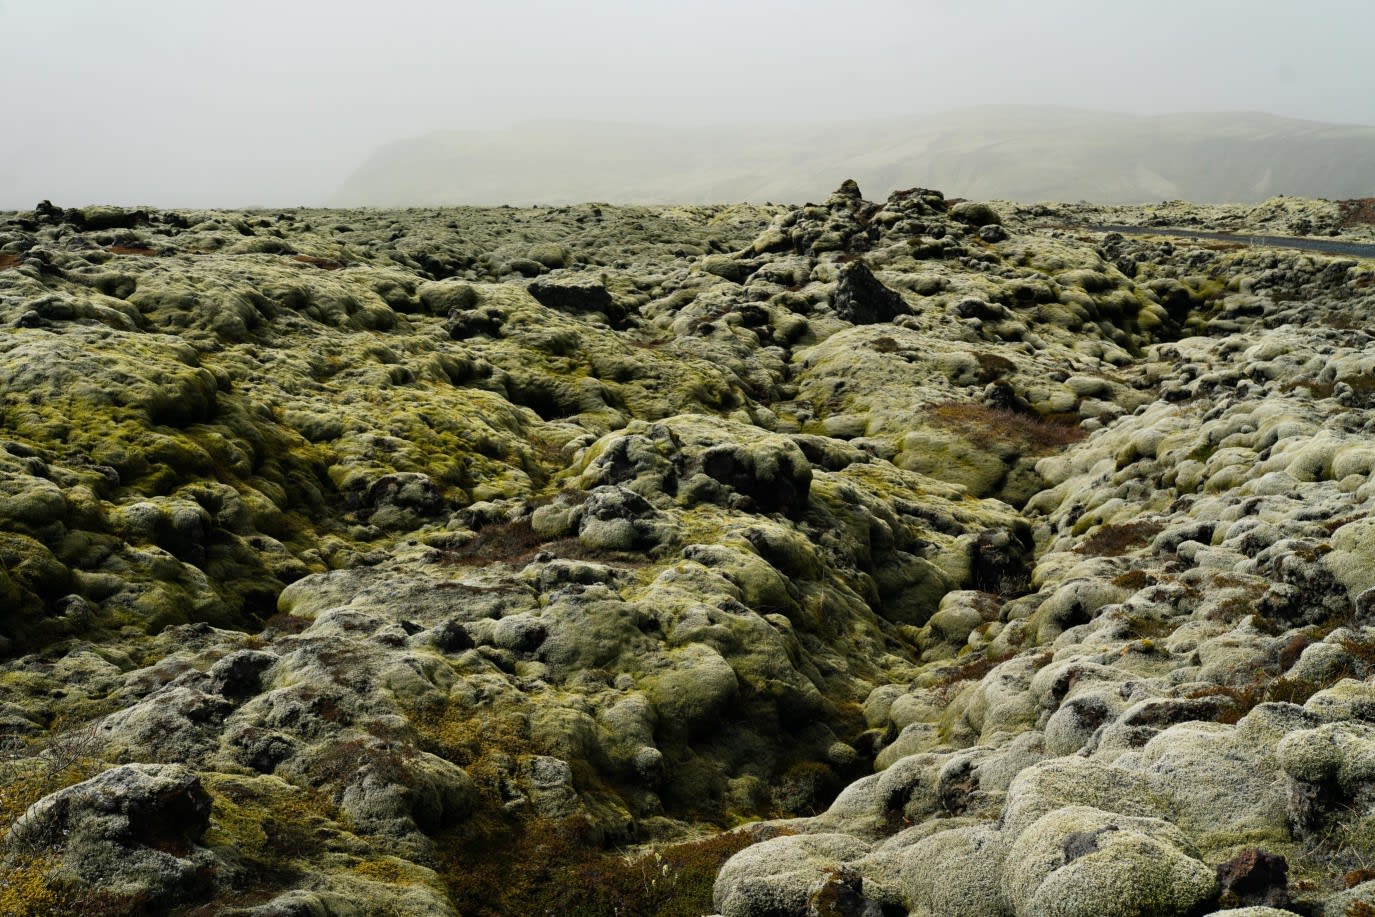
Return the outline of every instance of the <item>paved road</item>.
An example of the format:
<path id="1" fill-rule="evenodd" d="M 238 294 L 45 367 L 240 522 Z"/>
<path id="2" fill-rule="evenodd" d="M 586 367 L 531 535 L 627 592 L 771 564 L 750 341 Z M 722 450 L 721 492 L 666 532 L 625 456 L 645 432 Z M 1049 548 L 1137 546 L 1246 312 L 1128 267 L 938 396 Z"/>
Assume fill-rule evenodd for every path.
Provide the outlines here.
<path id="1" fill-rule="evenodd" d="M 1224 241 L 1261 247 L 1280 247 L 1301 249 L 1336 255 L 1346 255 L 1361 258 L 1375 258 L 1375 244 L 1345 242 L 1312 238 L 1229 233 L 1141 226 L 1111 225 L 1089 225 L 1081 228 L 1095 232 L 1113 232 L 1136 235 L 1162 235 Z"/>

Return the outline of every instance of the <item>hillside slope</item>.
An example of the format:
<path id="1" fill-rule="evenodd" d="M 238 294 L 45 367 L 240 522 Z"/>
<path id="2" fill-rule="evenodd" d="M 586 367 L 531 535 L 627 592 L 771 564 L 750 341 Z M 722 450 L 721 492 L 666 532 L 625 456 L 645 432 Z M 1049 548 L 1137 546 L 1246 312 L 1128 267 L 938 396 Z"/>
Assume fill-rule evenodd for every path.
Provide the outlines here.
<path id="1" fill-rule="evenodd" d="M 1254 113 L 1188 114 L 1140 117 L 1068 109 L 1007 106 L 959 110 L 917 119 L 768 127 L 748 125 L 679 128 L 574 122 L 535 122 L 497 131 L 440 133 L 391 144 L 377 151 L 336 193 L 333 204 L 384 206 L 435 204 L 560 204 L 591 200 L 621 203 L 665 203 L 707 200 L 799 202 L 824 198 L 837 174 L 849 174 L 876 193 L 909 187 L 937 187 L 970 199 L 1047 200 L 1122 203 L 1183 199 L 1198 202 L 1253 202 L 1279 194 L 1338 199 L 1375 196 L 1375 128 L 1307 122 Z"/>

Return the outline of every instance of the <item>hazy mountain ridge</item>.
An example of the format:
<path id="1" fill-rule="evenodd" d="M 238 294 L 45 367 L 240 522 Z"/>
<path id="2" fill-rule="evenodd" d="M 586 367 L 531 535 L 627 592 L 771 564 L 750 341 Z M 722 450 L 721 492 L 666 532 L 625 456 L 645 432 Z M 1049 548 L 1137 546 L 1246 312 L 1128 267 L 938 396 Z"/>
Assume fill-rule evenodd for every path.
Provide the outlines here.
<path id="1" fill-rule="evenodd" d="M 993 106 L 958 110 L 920 118 L 780 126 L 661 127 L 573 121 L 530 122 L 503 130 L 442 132 L 387 144 L 362 165 L 331 200 L 334 205 L 562 204 L 595 199 L 619 203 L 671 203 L 709 200 L 796 201 L 824 198 L 836 174 L 848 174 L 876 192 L 916 186 L 944 188 L 961 197 L 1023 201 L 1064 200 L 1127 203 L 1183 198 L 1199 202 L 1256 202 L 1278 194 L 1340 199 L 1375 195 L 1375 127 L 1304 121 L 1251 112 L 1193 113 L 1148 117 L 1051 107 Z"/>

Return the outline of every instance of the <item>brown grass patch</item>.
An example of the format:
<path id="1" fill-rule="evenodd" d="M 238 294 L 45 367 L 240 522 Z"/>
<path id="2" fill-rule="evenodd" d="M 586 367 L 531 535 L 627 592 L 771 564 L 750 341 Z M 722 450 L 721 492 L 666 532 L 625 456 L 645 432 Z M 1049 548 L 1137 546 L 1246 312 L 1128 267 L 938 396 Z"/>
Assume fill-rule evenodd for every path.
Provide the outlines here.
<path id="1" fill-rule="evenodd" d="M 1375 869 L 1361 868 L 1346 873 L 1343 878 L 1344 886 L 1349 889 L 1369 881 L 1375 880 Z"/>
<path id="2" fill-rule="evenodd" d="M 517 563 L 531 560 L 545 540 L 534 532 L 528 518 L 515 521 L 491 524 L 482 528 L 473 539 L 463 545 L 443 551 L 442 562 L 448 564 L 471 565 L 495 562 Z"/>
<path id="3" fill-rule="evenodd" d="M 872 341 L 870 346 L 874 351 L 885 354 L 897 352 L 900 348 L 896 340 L 888 336 L 883 336 Z"/>
<path id="4" fill-rule="evenodd" d="M 330 271 L 339 270 L 347 266 L 341 262 L 319 257 L 306 255 L 294 255 L 291 260 L 300 263 L 316 267 L 321 269 Z"/>
<path id="5" fill-rule="evenodd" d="M 492 523 L 481 528 L 474 538 L 463 544 L 440 550 L 437 560 L 444 565 L 471 566 L 498 562 L 522 566 L 534 560 L 537 555 L 546 552 L 556 557 L 565 559 L 594 561 L 634 567 L 642 566 L 650 562 L 650 556 L 641 551 L 624 552 L 588 549 L 575 537 L 546 538 L 535 533 L 527 516 L 510 522 Z M 549 499 L 532 501 L 530 505 L 537 505 Z"/>
<path id="6" fill-rule="evenodd" d="M 1135 591 L 1157 583 L 1157 579 L 1153 576 L 1140 569 L 1133 569 L 1114 577 L 1111 581 L 1114 585 Z"/>
<path id="7" fill-rule="evenodd" d="M 989 656 L 986 650 L 979 650 L 976 658 L 941 669 L 932 685 L 947 700 L 955 693 L 952 689 L 963 683 L 979 681 L 1000 664 L 1010 659 L 1011 655 Z M 1042 668 L 1052 660 L 1053 656 L 1049 653 L 1043 653 L 1031 658 L 1035 668 Z"/>
<path id="8" fill-rule="evenodd" d="M 1187 699 L 1201 699 L 1211 697 L 1219 697 L 1225 700 L 1214 720 L 1222 724 L 1234 725 L 1252 709 L 1268 699 L 1268 687 L 1261 678 L 1257 678 L 1241 686 L 1218 685 L 1193 691 L 1185 695 Z"/>
<path id="9" fill-rule="evenodd" d="M 1329 533 L 1334 533 L 1339 529 L 1346 525 L 1360 520 L 1366 518 L 1369 514 L 1365 512 L 1360 512 L 1337 518 L 1321 523 L 1321 527 Z"/>
<path id="10" fill-rule="evenodd" d="M 976 446 L 989 449 L 1011 442 L 1023 452 L 1033 454 L 1050 454 L 1082 440 L 1088 435 L 1077 423 L 1077 416 L 1073 422 L 969 402 L 945 402 L 926 406 L 925 413 L 936 424 L 958 432 Z"/>
<path id="11" fill-rule="evenodd" d="M 1375 198 L 1363 198 L 1346 200 L 1338 202 L 1339 212 L 1339 226 L 1344 229 L 1361 225 L 1375 225 Z"/>
<path id="12" fill-rule="evenodd" d="M 12 253 L 0 253 L 0 270 L 10 269 L 18 267 L 21 262 L 20 256 Z"/>
<path id="13" fill-rule="evenodd" d="M 939 678 L 935 685 L 943 690 L 962 682 L 973 681 L 979 681 L 1003 660 L 982 655 L 977 659 L 954 666 L 941 672 Z"/>
<path id="14" fill-rule="evenodd" d="M 1365 679 L 1375 667 L 1375 641 L 1370 642 L 1348 638 L 1338 642 L 1353 659 L 1341 666 L 1326 679 L 1313 680 L 1283 675 L 1270 679 L 1264 671 L 1259 671 L 1246 683 L 1239 685 L 1215 685 L 1187 694 L 1192 699 L 1214 696 L 1224 697 L 1228 701 L 1215 720 L 1227 724 L 1234 724 L 1259 703 L 1277 702 L 1301 705 L 1307 702 L 1312 696 L 1346 678 Z M 1306 646 L 1317 641 L 1302 635 L 1289 641 L 1278 653 L 1280 665 L 1293 664 Z"/>
<path id="15" fill-rule="evenodd" d="M 1116 557 L 1145 546 L 1152 538 L 1164 529 L 1163 523 L 1153 520 L 1144 520 L 1126 523 L 1101 525 L 1098 530 L 1075 549 L 1076 553 L 1093 556 Z"/>
<path id="16" fill-rule="evenodd" d="M 560 917 L 693 917 L 712 912 L 712 889 L 718 871 L 731 856 L 751 843 L 793 832 L 776 829 L 721 834 L 702 840 L 677 844 L 642 853 L 600 850 L 588 825 L 579 818 L 558 821 L 535 821 L 511 824 L 491 819 L 477 819 L 479 827 L 443 844 L 445 860 L 439 869 L 453 901 L 461 902 L 468 917 L 498 917 L 509 914 L 556 915 Z"/>
<path id="17" fill-rule="evenodd" d="M 275 635 L 290 635 L 302 633 L 314 623 L 313 619 L 293 615 L 286 613 L 278 612 L 263 620 L 262 631 L 272 630 Z"/>

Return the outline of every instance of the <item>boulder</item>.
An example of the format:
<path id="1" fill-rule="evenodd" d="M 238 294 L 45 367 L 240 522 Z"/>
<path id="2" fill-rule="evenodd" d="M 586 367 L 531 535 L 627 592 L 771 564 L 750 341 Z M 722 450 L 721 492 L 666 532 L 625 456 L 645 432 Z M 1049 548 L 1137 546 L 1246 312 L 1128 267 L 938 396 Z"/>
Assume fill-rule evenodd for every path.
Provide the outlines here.
<path id="1" fill-rule="evenodd" d="M 893 321 L 898 316 L 908 314 L 910 310 L 900 294 L 883 285 L 862 261 L 853 261 L 842 266 L 839 272 L 832 305 L 838 317 L 853 324 L 862 325 Z"/>
<path id="2" fill-rule="evenodd" d="M 115 902 L 141 902 L 144 907 L 162 910 L 208 890 L 213 859 L 209 851 L 197 845 L 210 825 L 211 799 L 196 776 L 182 765 L 132 764 L 114 768 L 90 779 L 42 798 L 11 826 L 4 839 L 10 850 L 56 849 L 63 873 L 105 893 Z"/>
<path id="3" fill-rule="evenodd" d="M 1022 831 L 1009 847 L 1001 886 L 1008 902 L 1019 917 L 1127 917 L 1187 915 L 1216 895 L 1217 880 L 1213 869 L 1204 864 L 1183 834 L 1164 820 L 1122 816 L 1083 806 L 1071 805 L 1047 814 Z"/>
<path id="4" fill-rule="evenodd" d="M 834 834 L 816 834 L 778 837 L 749 847 L 734 856 L 722 867 L 714 885 L 713 902 L 721 917 L 805 917 L 828 878 L 839 872 L 841 864 L 857 859 L 868 852 L 869 846 L 849 836 Z M 811 913 L 836 913 L 812 910 Z"/>

